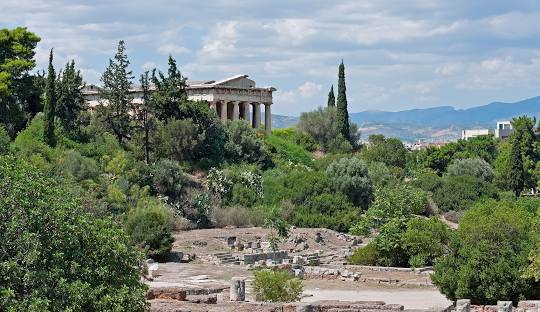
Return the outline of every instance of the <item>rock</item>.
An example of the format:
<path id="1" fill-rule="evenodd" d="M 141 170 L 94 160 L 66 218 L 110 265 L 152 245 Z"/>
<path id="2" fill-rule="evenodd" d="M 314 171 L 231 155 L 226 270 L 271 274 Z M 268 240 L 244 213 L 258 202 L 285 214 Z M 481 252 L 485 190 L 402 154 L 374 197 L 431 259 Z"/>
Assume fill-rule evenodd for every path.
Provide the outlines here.
<path id="1" fill-rule="evenodd" d="M 230 296 L 229 300 L 232 301 L 245 301 L 245 278 L 241 277 L 234 277 L 231 279 Z"/>
<path id="2" fill-rule="evenodd" d="M 470 312 L 471 300 L 469 299 L 460 299 L 456 301 L 456 312 Z"/>
<path id="3" fill-rule="evenodd" d="M 315 236 L 315 242 L 318 243 L 322 243 L 323 241 L 323 240 L 322 236 L 320 232 L 317 232 Z"/>
<path id="4" fill-rule="evenodd" d="M 235 243 L 237 240 L 236 236 L 230 236 L 226 238 L 226 242 L 228 247 L 233 247 Z"/>
<path id="5" fill-rule="evenodd" d="M 512 312 L 512 301 L 498 301 L 497 304 L 497 311 L 500 312 Z"/>
<path id="6" fill-rule="evenodd" d="M 157 299 L 164 299 L 181 301 L 185 301 L 187 295 L 186 291 L 180 288 L 176 287 L 164 287 L 162 288 L 150 288 L 146 295 L 146 299 L 148 300 Z"/>

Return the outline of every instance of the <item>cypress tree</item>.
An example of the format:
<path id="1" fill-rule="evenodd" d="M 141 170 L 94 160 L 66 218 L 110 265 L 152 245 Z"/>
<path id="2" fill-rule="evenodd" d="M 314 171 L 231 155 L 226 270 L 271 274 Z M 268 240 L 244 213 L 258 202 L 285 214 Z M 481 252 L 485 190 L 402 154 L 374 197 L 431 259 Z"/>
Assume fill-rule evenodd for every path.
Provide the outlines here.
<path id="1" fill-rule="evenodd" d="M 50 53 L 46 86 L 46 100 L 44 110 L 45 117 L 44 128 L 44 140 L 49 146 L 54 147 L 56 143 L 55 138 L 54 130 L 55 126 L 54 122 L 55 116 L 56 100 L 56 86 L 55 88 L 56 76 L 55 71 L 52 63 L 53 61 L 53 49 L 51 49 Z"/>
<path id="2" fill-rule="evenodd" d="M 346 89 L 345 78 L 345 69 L 344 65 L 343 60 L 339 66 L 338 94 L 337 101 L 337 118 L 338 128 L 343 137 L 350 141 L 349 122 L 349 117 L 347 107 Z"/>
<path id="3" fill-rule="evenodd" d="M 509 187 L 513 190 L 515 197 L 519 197 L 520 194 L 524 187 L 525 181 L 525 174 L 519 137 L 514 137 L 512 143 L 510 159 L 510 164 Z"/>
<path id="4" fill-rule="evenodd" d="M 333 85 L 332 85 L 328 95 L 328 107 L 335 107 L 335 97 L 333 87 Z"/>
<path id="5" fill-rule="evenodd" d="M 64 130 L 71 132 L 76 131 L 80 125 L 80 114 L 84 108 L 84 98 L 80 89 L 83 84 L 83 79 L 79 70 L 76 70 L 74 61 L 73 61 L 67 63 L 65 69 L 61 70 L 61 74 L 57 80 L 58 100 L 56 114 Z"/>

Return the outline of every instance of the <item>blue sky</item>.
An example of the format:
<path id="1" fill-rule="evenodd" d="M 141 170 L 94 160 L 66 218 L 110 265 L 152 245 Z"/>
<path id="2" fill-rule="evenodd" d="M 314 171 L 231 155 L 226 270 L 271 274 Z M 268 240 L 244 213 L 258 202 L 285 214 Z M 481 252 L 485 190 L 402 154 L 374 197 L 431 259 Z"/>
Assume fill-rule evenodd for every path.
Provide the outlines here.
<path id="1" fill-rule="evenodd" d="M 274 95 L 273 113 L 293 115 L 325 105 L 330 84 L 337 84 L 337 67 L 342 58 L 346 65 L 349 111 L 378 110 L 396 111 L 404 109 L 449 105 L 461 108 L 486 104 L 493 101 L 513 101 L 540 95 L 540 1 L 458 0 L 352 0 L 348 1 L 292 0 L 255 1 L 237 0 L 174 1 L 170 0 L 90 1 L 72 0 L 0 0 L 0 27 L 26 26 L 42 38 L 37 51 L 38 68 L 46 68 L 48 49 L 55 47 L 57 68 L 70 59 L 75 59 L 88 83 L 97 83 L 120 39 L 125 39 L 133 71 L 137 76 L 145 70 L 155 67 L 165 70 L 169 52 L 177 59 L 183 73 L 190 79 L 220 79 L 237 74 L 248 74 L 261 86 L 275 86 L 278 90 Z"/>

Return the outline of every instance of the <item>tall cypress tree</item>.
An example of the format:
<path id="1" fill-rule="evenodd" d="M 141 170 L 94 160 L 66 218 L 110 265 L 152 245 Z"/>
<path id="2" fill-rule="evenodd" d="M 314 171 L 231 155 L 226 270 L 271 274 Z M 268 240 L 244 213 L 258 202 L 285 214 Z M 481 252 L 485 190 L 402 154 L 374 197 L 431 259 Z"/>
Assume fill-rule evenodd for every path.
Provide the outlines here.
<path id="1" fill-rule="evenodd" d="M 132 80 L 134 77 L 128 68 L 130 63 L 125 51 L 124 41 L 120 41 L 118 45 L 117 52 L 113 59 L 109 59 L 109 65 L 100 79 L 104 86 L 99 90 L 101 99 L 99 112 L 105 122 L 116 137 L 119 143 L 123 145 L 124 139 L 129 139 L 131 135 L 131 127 L 130 123 L 131 119 L 130 113 L 132 109 L 132 96 L 129 91 L 132 85 Z"/>
<path id="2" fill-rule="evenodd" d="M 333 87 L 333 85 L 332 85 L 328 95 L 328 107 L 335 107 L 335 97 Z"/>
<path id="3" fill-rule="evenodd" d="M 84 98 L 81 92 L 81 88 L 83 85 L 83 79 L 79 70 L 76 70 L 74 60 L 67 63 L 65 68 L 61 72 L 57 81 L 58 99 L 56 114 L 65 131 L 72 132 L 78 129 L 80 125 L 80 114 L 84 108 Z"/>
<path id="4" fill-rule="evenodd" d="M 524 187 L 525 183 L 525 170 L 524 168 L 520 140 L 518 136 L 513 138 L 512 143 L 510 159 L 510 166 L 509 185 L 514 193 L 515 197 L 519 197 L 520 194 Z"/>
<path id="5" fill-rule="evenodd" d="M 54 130 L 55 126 L 54 121 L 55 117 L 56 101 L 57 101 L 56 94 L 56 88 L 55 84 L 56 80 L 56 76 L 53 64 L 53 49 L 51 49 L 50 53 L 46 86 L 46 100 L 44 110 L 45 117 L 44 128 L 44 140 L 49 146 L 54 147 L 56 143 L 55 138 Z"/>
<path id="6" fill-rule="evenodd" d="M 338 128 L 343 137 L 350 141 L 349 122 L 349 117 L 347 107 L 346 89 L 345 78 L 345 67 L 342 59 L 341 65 L 340 63 L 339 68 L 338 92 L 337 103 L 337 118 Z"/>

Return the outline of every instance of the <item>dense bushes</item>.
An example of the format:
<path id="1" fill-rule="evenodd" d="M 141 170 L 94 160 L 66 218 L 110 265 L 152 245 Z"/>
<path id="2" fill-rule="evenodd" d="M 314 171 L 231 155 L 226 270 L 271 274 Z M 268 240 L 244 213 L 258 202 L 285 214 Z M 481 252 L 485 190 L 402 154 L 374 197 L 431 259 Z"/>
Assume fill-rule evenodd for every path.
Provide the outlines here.
<path id="1" fill-rule="evenodd" d="M 330 164 L 326 171 L 327 175 L 331 180 L 335 189 L 340 192 L 347 195 L 353 204 L 366 210 L 373 198 L 373 192 L 372 183 L 368 173 L 366 164 L 362 161 L 356 158 L 342 158 Z"/>
<path id="2" fill-rule="evenodd" d="M 254 273 L 253 292 L 257 301 L 280 302 L 290 302 L 299 301 L 303 290 L 302 281 L 296 278 L 291 278 L 290 273 L 285 271 L 278 270 L 274 271 L 266 269 Z"/>
<path id="3" fill-rule="evenodd" d="M 125 224 L 126 233 L 130 236 L 130 242 L 134 245 L 144 250 L 147 256 L 159 260 L 164 259 L 170 251 L 174 240 L 171 234 L 173 223 L 172 217 L 169 211 L 164 207 L 162 202 L 158 199 L 150 197 L 140 201 L 136 208 L 129 212 Z"/>
<path id="4" fill-rule="evenodd" d="M 271 166 L 271 158 L 264 144 L 264 141 L 258 137 L 255 130 L 247 123 L 243 121 L 232 121 L 227 123 L 225 128 L 227 135 L 227 141 L 224 146 L 226 157 L 230 162 L 235 163 L 245 162 L 252 164 L 256 164 L 264 168 Z"/>
<path id="5" fill-rule="evenodd" d="M 166 196 L 169 202 L 173 203 L 179 200 L 184 191 L 184 189 L 187 183 L 187 178 L 185 177 L 181 167 L 177 162 L 166 159 L 156 162 L 152 169 L 152 179 L 153 187 L 157 194 L 162 196 Z"/>
<path id="6" fill-rule="evenodd" d="M 487 182 L 491 182 L 493 179 L 495 174 L 493 169 L 489 163 L 484 160 L 480 158 L 469 158 L 465 159 L 458 159 L 454 161 L 448 166 L 447 171 L 448 176 L 458 176 L 469 175 L 480 179 Z"/>
<path id="7" fill-rule="evenodd" d="M 5 128 L 1 125 L 0 126 L 0 155 L 6 154 L 9 150 L 9 145 L 11 140 L 9 135 Z"/>
<path id="8" fill-rule="evenodd" d="M 83 310 L 88 311 L 145 311 L 147 303 L 144 298 L 146 286 L 139 281 L 142 260 L 140 254 L 129 245 L 128 237 L 117 226 L 107 219 L 98 219 L 81 211 L 78 199 L 71 197 L 70 192 L 59 186 L 58 181 L 46 178 L 35 168 L 9 157 L 0 158 L 0 220 L 0 251 L 0 303 L 0 310 L 7 311 Z"/>
<path id="9" fill-rule="evenodd" d="M 312 161 L 310 154 L 300 146 L 289 141 L 273 135 L 266 138 L 266 142 L 270 147 L 270 151 L 276 154 L 281 159 L 295 163 L 307 165 L 311 165 Z"/>
<path id="10" fill-rule="evenodd" d="M 510 202 L 497 202 L 490 200 L 476 206 L 467 212 L 461 220 L 456 239 L 449 254 L 439 259 L 434 268 L 433 281 L 439 288 L 442 293 L 452 300 L 459 298 L 470 298 L 474 304 L 494 304 L 499 300 L 509 300 L 516 301 L 522 298 L 536 297 L 540 294 L 538 284 L 523 276 L 523 272 L 529 264 L 528 257 L 532 245 L 530 233 L 532 226 L 532 215 L 524 209 Z"/>
<path id="11" fill-rule="evenodd" d="M 434 199 L 442 211 L 448 211 L 454 210 L 456 211 L 469 209 L 473 203 L 481 198 L 498 198 L 498 193 L 496 188 L 492 184 L 471 176 L 451 176 L 444 179 L 441 187 L 434 191 Z"/>

